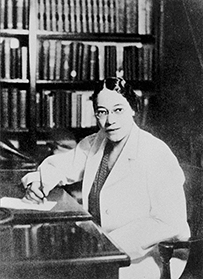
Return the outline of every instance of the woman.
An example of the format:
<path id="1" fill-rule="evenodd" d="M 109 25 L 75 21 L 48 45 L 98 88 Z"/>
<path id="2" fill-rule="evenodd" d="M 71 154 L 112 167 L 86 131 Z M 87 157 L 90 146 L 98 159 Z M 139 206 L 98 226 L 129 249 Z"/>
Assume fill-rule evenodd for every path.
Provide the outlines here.
<path id="1" fill-rule="evenodd" d="M 131 258 L 131 263 L 130 267 L 120 269 L 120 278 L 130 279 L 137 278 L 160 278 L 160 262 L 157 247 L 158 242 L 168 239 L 187 239 L 190 235 L 189 228 L 187 222 L 185 197 L 183 187 L 184 175 L 175 156 L 166 144 L 147 132 L 140 129 L 134 122 L 133 118 L 137 105 L 137 101 L 134 93 L 130 86 L 121 78 L 109 78 L 97 84 L 93 96 L 93 105 L 98 124 L 100 128 L 99 132 L 85 138 L 73 149 L 66 153 L 51 156 L 45 159 L 39 167 L 37 172 L 27 174 L 22 180 L 25 187 L 28 187 L 26 198 L 38 202 L 45 196 L 57 185 L 64 185 L 79 181 L 83 181 L 82 187 L 83 207 L 90 211 L 95 219 L 111 237 Z M 178 278 L 186 262 L 177 259 L 172 259 L 172 278 Z M 100 169 L 100 161 L 107 163 L 107 172 Z M 40 175 L 44 186 L 44 194 L 40 189 Z M 103 153 L 106 157 L 106 146 L 110 146 L 107 152 L 107 158 L 102 161 Z M 102 181 L 103 176 L 107 177 Z"/>

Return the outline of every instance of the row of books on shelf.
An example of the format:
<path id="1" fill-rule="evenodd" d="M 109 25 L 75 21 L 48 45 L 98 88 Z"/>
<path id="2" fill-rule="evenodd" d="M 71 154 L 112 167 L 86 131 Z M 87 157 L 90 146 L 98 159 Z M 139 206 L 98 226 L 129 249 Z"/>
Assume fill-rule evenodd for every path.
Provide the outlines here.
<path id="1" fill-rule="evenodd" d="M 0 0 L 0 29 L 28 29 L 29 23 L 29 7 L 30 5 L 29 0 Z"/>
<path id="2" fill-rule="evenodd" d="M 86 128 L 96 126 L 96 120 L 94 114 L 92 102 L 91 98 L 92 92 L 88 91 L 80 91 L 58 90 L 44 90 L 44 89 L 36 93 L 36 124 L 38 128 L 62 128 L 66 127 L 79 128 Z"/>
<path id="3" fill-rule="evenodd" d="M 123 76 L 126 80 L 153 81 L 154 53 L 154 46 L 150 44 L 143 44 L 137 43 L 129 45 L 121 44 L 112 44 L 100 43 L 94 44 L 55 40 L 39 40 L 38 43 L 37 79 L 44 80 L 55 80 L 78 81 L 95 80 L 102 79 L 109 76 Z"/>
<path id="4" fill-rule="evenodd" d="M 20 89 L 12 87 L 10 88 L 1 88 L 1 96 L 0 94 L 1 100 L 1 128 L 16 130 L 22 129 L 26 129 L 27 127 L 27 91 L 25 90 Z"/>
<path id="5" fill-rule="evenodd" d="M 0 63 L 1 61 L 0 70 L 0 78 L 10 79 L 14 79 L 18 78 L 23 80 L 28 79 L 28 47 L 20 44 L 20 43 L 19 39 L 15 38 L 0 38 Z"/>
<path id="6" fill-rule="evenodd" d="M 43 30 L 64 32 L 79 33 L 123 33 L 146 34 L 152 34 L 153 1 L 151 0 L 97 0 L 68 0 L 70 1 L 54 0 L 50 1 L 38 0 L 38 29 Z"/>
<path id="7" fill-rule="evenodd" d="M 41 90 L 36 93 L 36 127 L 45 129 L 48 128 L 63 128 L 68 127 L 79 128 L 86 128 L 96 126 L 96 121 L 94 114 L 91 97 L 92 93 L 93 92 L 85 91 L 51 90 Z M 28 94 L 27 90 L 24 90 L 13 87 L 11 88 L 1 88 L 1 128 L 15 130 L 28 129 L 28 124 L 27 118 L 28 112 Z"/>

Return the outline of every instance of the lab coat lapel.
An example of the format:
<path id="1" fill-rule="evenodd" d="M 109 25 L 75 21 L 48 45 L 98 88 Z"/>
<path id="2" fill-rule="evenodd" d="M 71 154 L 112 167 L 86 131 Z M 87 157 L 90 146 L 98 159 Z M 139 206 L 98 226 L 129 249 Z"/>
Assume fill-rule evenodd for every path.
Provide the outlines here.
<path id="1" fill-rule="evenodd" d="M 130 174 L 130 164 L 136 160 L 137 154 L 138 132 L 139 134 L 139 129 L 137 126 L 133 125 L 133 127 L 129 136 L 129 138 L 120 155 L 110 173 L 105 182 L 103 187 L 108 187 L 112 185 Z"/>

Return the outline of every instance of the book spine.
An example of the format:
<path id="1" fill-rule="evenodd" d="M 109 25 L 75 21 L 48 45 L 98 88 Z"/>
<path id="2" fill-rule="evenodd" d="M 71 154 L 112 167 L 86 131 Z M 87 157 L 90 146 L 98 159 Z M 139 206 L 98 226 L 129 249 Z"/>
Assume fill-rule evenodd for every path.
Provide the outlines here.
<path id="1" fill-rule="evenodd" d="M 65 32 L 70 32 L 70 10 L 69 1 L 64 1 L 64 6 L 63 4 L 64 10 L 63 8 L 64 20 L 64 26 Z M 82 3 L 84 2 L 83 0 Z"/>
<path id="2" fill-rule="evenodd" d="M 76 16 L 75 20 L 76 24 L 76 31 L 77 33 L 81 33 L 82 29 L 82 6 L 81 1 L 75 0 L 75 12 Z"/>
<path id="3" fill-rule="evenodd" d="M 6 11 L 7 18 L 7 27 L 8 29 L 12 29 L 14 27 L 13 24 L 13 20 L 14 16 L 13 11 L 13 2 L 12 0 L 8 0 L 6 1 L 7 5 L 7 13 Z"/>
<path id="4" fill-rule="evenodd" d="M 71 94 L 73 94 L 69 91 L 65 91 L 65 116 L 66 117 L 65 122 L 65 127 L 70 127 L 71 125 Z"/>
<path id="5" fill-rule="evenodd" d="M 5 70 L 4 68 L 5 73 L 5 77 L 6 79 L 10 79 L 10 73 L 11 65 L 11 61 L 10 56 L 11 58 L 10 47 L 10 38 L 6 38 L 5 41 L 4 46 L 4 50 L 5 64 L 4 62 Z"/>
<path id="6" fill-rule="evenodd" d="M 19 90 L 19 127 L 23 129 L 27 128 L 27 122 L 26 120 L 27 116 L 26 112 L 27 108 L 27 91 L 25 90 Z"/>
<path id="7" fill-rule="evenodd" d="M 95 0 L 93 1 L 92 2 L 93 21 L 93 31 L 94 33 L 98 33 L 99 31 L 98 24 L 99 26 L 98 18 L 99 20 L 99 7 L 98 2 L 99 1 Z"/>
<path id="8" fill-rule="evenodd" d="M 82 12 L 81 17 L 82 15 L 81 21 L 82 25 L 81 26 L 81 30 L 82 28 L 81 32 L 86 33 L 87 33 L 87 20 L 88 22 L 87 15 L 87 9 L 86 0 L 82 0 L 84 1 L 81 1 L 81 7 L 82 11 L 80 12 Z"/>
<path id="9" fill-rule="evenodd" d="M 29 13 L 30 1 L 32 0 L 23 0 L 23 29 L 28 29 L 29 27 Z"/>
<path id="10" fill-rule="evenodd" d="M 153 1 L 151 0 L 146 0 L 146 34 L 152 34 L 153 32 Z"/>
<path id="11" fill-rule="evenodd" d="M 79 44 L 78 42 L 74 42 L 72 43 L 71 44 L 71 66 L 70 77 L 72 81 L 78 80 L 78 48 Z"/>
<path id="12" fill-rule="evenodd" d="M 82 43 L 78 43 L 78 68 L 77 72 L 78 72 L 77 80 L 82 80 L 82 72 L 83 64 L 84 48 L 84 44 Z"/>
<path id="13" fill-rule="evenodd" d="M 45 28 L 45 23 L 44 21 L 45 17 L 44 19 L 45 11 L 44 0 L 38 0 L 38 26 L 39 30 L 44 30 Z"/>
<path id="14" fill-rule="evenodd" d="M 9 128 L 9 89 L 7 88 L 2 88 L 1 91 L 1 127 L 4 128 Z"/>
<path id="15" fill-rule="evenodd" d="M 56 12 L 56 0 L 52 0 L 51 3 L 51 20 L 52 18 L 51 23 L 51 31 L 52 31 L 56 32 L 57 30 L 57 28 L 56 15 L 57 17 Z"/>
<path id="16" fill-rule="evenodd" d="M 77 126 L 77 94 L 76 92 L 72 92 L 71 97 L 71 126 L 72 128 L 76 128 Z"/>
<path id="17" fill-rule="evenodd" d="M 115 10 L 117 20 L 116 27 L 116 32 L 119 33 L 125 33 L 125 13 L 126 15 L 125 6 L 125 1 L 121 0 L 116 0 L 116 12 Z"/>
<path id="18" fill-rule="evenodd" d="M 23 29 L 23 0 L 16 0 L 16 25 L 17 29 Z"/>
<path id="19" fill-rule="evenodd" d="M 92 45 L 90 49 L 90 80 L 97 80 L 99 75 L 98 70 L 99 70 L 98 67 L 98 47 L 94 45 Z"/>
<path id="20" fill-rule="evenodd" d="M 75 8 L 75 0 L 70 0 L 70 32 L 75 33 L 76 31 L 76 23 L 75 19 L 76 21 L 75 15 L 76 17 Z"/>
<path id="21" fill-rule="evenodd" d="M 62 42 L 62 80 L 70 80 L 70 43 L 68 42 L 69 43 Z"/>
<path id="22" fill-rule="evenodd" d="M 11 38 L 10 43 L 10 78 L 14 79 L 17 78 L 18 61 L 18 54 L 17 56 L 18 52 L 19 44 L 19 40 L 15 38 Z"/>
<path id="23" fill-rule="evenodd" d="M 105 65 L 104 52 L 105 46 L 103 44 L 99 44 L 101 45 L 98 45 L 99 59 L 99 79 L 102 80 L 105 78 Z"/>
<path id="24" fill-rule="evenodd" d="M 51 31 L 51 7 L 50 2 L 51 1 L 47 0 L 45 2 L 45 12 L 44 10 L 45 14 L 45 29 L 49 31 Z"/>
<path id="25" fill-rule="evenodd" d="M 87 30 L 88 28 L 88 33 L 92 33 L 93 31 L 93 21 L 92 14 L 93 16 L 92 7 L 92 2 L 91 0 L 87 0 L 87 9 L 86 7 L 87 11 L 87 22 L 88 26 Z"/>
<path id="26" fill-rule="evenodd" d="M 104 33 L 104 9 L 103 0 L 98 0 L 98 17 L 99 15 L 98 21 L 98 25 L 99 31 L 100 33 Z"/>
<path id="27" fill-rule="evenodd" d="M 83 81 L 88 80 L 89 80 L 90 74 L 89 59 L 90 61 L 90 45 L 88 44 L 84 44 L 83 56 L 82 69 L 82 79 Z"/>
<path id="28" fill-rule="evenodd" d="M 138 0 L 138 33 L 141 35 L 145 35 L 146 33 L 146 5 L 145 1 L 141 0 Z"/>
<path id="29" fill-rule="evenodd" d="M 18 89 L 16 88 L 11 88 L 11 91 L 9 92 L 11 100 L 11 102 L 10 119 L 11 128 L 15 130 L 19 129 L 18 128 Z"/>
<path id="30" fill-rule="evenodd" d="M 6 10 L 5 9 L 6 5 L 5 1 L 7 0 L 0 0 L 0 30 L 1 30 L 6 28 L 5 21 L 5 14 Z"/>
<path id="31" fill-rule="evenodd" d="M 104 31 L 105 33 L 109 33 L 110 31 L 110 12 L 109 1 L 107 0 L 103 0 L 104 2 Z"/>
<path id="32" fill-rule="evenodd" d="M 43 45 L 43 61 L 42 65 L 43 69 L 43 78 L 44 80 L 48 80 L 49 78 L 49 59 L 50 45 L 50 41 L 48 40 L 44 40 Z"/>
<path id="33" fill-rule="evenodd" d="M 56 80 L 60 80 L 61 78 L 61 73 L 62 57 L 62 45 L 60 40 L 57 40 L 56 43 L 56 51 L 55 66 L 55 78 Z"/>
<path id="34" fill-rule="evenodd" d="M 54 80 L 55 76 L 55 65 L 56 59 L 55 61 L 56 57 L 56 40 L 50 40 L 49 53 L 49 80 Z"/>
<path id="35" fill-rule="evenodd" d="M 63 13 L 62 0 L 58 0 L 57 5 L 57 31 L 62 32 L 63 30 Z"/>
<path id="36" fill-rule="evenodd" d="M 22 46 L 21 50 L 22 64 L 21 62 L 22 66 L 22 79 L 24 80 L 28 78 L 28 47 L 26 46 Z"/>
<path id="37" fill-rule="evenodd" d="M 41 128 L 42 127 L 41 123 L 42 115 L 41 116 L 42 108 L 41 106 L 42 100 L 41 96 L 42 92 L 36 92 L 36 126 L 37 128 Z"/>
<path id="38" fill-rule="evenodd" d="M 114 33 L 116 32 L 116 28 L 115 13 L 115 0 L 110 0 L 109 3 L 109 20 L 110 22 L 109 27 L 109 31 L 110 33 Z"/>

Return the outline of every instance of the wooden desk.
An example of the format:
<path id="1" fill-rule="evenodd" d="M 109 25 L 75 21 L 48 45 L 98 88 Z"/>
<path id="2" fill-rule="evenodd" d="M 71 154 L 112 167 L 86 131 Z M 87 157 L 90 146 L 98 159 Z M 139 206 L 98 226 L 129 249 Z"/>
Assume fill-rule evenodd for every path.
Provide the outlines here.
<path id="1" fill-rule="evenodd" d="M 49 200 L 57 200 L 57 205 L 49 212 L 25 211 L 13 210 L 14 215 L 14 219 L 8 223 L 0 226 L 0 278 L 9 279 L 67 279 L 69 278 L 74 279 L 78 278 L 89 279 L 117 279 L 119 267 L 130 265 L 130 260 L 128 256 L 116 246 L 106 234 L 102 231 L 100 227 L 94 224 L 89 213 L 83 210 L 82 206 L 77 203 L 74 199 L 61 189 L 56 188 L 49 196 Z"/>

